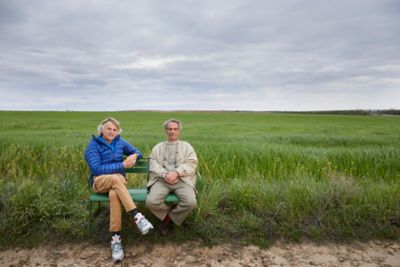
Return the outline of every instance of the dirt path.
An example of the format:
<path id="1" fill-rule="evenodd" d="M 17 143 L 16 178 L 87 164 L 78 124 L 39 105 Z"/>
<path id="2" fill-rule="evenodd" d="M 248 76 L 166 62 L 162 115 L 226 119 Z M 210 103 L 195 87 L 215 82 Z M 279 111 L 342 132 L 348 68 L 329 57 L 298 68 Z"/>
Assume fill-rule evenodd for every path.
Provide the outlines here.
<path id="1" fill-rule="evenodd" d="M 240 247 L 226 244 L 212 247 L 205 247 L 193 242 L 186 243 L 182 245 L 169 244 L 163 245 L 150 245 L 130 246 L 125 248 L 126 256 L 124 262 L 114 265 L 118 266 L 249 266 L 360 266 L 364 267 L 381 266 L 400 266 L 400 241 L 393 242 L 387 241 L 371 241 L 366 243 L 356 242 L 348 244 L 316 244 L 312 243 L 292 244 L 279 242 L 267 249 L 263 249 L 253 246 Z M 111 261 L 109 247 L 85 244 L 65 245 L 54 247 L 48 246 L 32 249 L 26 249 L 16 248 L 0 251 L 0 266 L 114 266 Z"/>

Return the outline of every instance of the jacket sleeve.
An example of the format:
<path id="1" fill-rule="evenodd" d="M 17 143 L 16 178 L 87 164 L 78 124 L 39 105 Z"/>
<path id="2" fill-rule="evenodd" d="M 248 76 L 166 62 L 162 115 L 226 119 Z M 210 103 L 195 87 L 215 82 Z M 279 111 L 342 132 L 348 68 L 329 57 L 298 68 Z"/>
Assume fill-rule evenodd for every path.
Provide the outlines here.
<path id="1" fill-rule="evenodd" d="M 142 157 L 142 153 L 135 147 L 127 142 L 128 141 L 123 140 L 123 152 L 125 155 L 129 155 L 136 154 L 138 155 L 137 159 L 141 159 Z"/>
<path id="2" fill-rule="evenodd" d="M 194 175 L 198 164 L 198 161 L 197 156 L 193 148 L 190 144 L 187 144 L 187 148 L 185 149 L 184 149 L 183 162 L 177 166 L 176 171 L 178 172 L 179 176 L 183 177 L 189 175 Z"/>
<path id="3" fill-rule="evenodd" d="M 150 156 L 150 166 L 149 168 L 150 172 L 154 173 L 158 176 L 156 177 L 163 177 L 164 173 L 168 172 L 167 171 L 160 163 L 161 159 L 159 159 L 158 155 L 161 148 L 160 146 L 157 146 L 153 148 Z"/>
<path id="4" fill-rule="evenodd" d="M 124 167 L 122 163 L 123 162 L 118 162 L 106 164 L 102 164 L 101 156 L 99 151 L 95 143 L 91 142 L 88 146 L 85 152 L 85 158 L 94 177 L 95 176 L 105 174 L 120 173 L 124 173 Z"/>

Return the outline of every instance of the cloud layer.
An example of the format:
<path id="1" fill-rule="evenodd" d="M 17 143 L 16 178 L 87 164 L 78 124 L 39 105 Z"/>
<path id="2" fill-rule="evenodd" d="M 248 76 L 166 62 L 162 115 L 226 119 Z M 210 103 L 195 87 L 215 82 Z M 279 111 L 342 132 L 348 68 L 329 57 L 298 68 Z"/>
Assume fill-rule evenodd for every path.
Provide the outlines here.
<path id="1" fill-rule="evenodd" d="M 0 0 L 0 110 L 134 110 L 138 109 L 183 110 L 294 110 L 373 109 L 400 108 L 400 25 L 398 21 L 400 13 L 400 3 L 396 1 L 290 1 L 151 1 L 36 1 L 29 3 L 21 0 L 13 1 Z"/>

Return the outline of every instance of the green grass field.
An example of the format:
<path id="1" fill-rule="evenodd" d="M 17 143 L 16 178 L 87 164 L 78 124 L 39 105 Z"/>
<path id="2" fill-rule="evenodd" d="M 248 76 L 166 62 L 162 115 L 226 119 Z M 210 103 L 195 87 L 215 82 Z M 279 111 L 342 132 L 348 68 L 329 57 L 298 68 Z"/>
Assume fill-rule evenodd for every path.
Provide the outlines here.
<path id="1" fill-rule="evenodd" d="M 86 178 L 89 171 L 83 156 L 85 147 L 100 121 L 110 115 L 121 121 L 123 131 L 121 135 L 147 155 L 155 144 L 165 139 L 162 127 L 162 122 L 171 117 L 182 120 L 184 124 L 181 139 L 190 142 L 195 148 L 200 161 L 199 170 L 203 177 L 204 183 L 198 195 L 198 207 L 193 215 L 187 221 L 187 226 L 177 231 L 171 240 L 202 240 L 208 242 L 218 242 L 232 239 L 247 243 L 266 244 L 279 238 L 294 240 L 308 239 L 317 240 L 338 240 L 384 238 L 399 238 L 400 231 L 400 116 L 362 116 L 318 114 L 285 114 L 242 112 L 6 112 L 2 111 L 0 117 L 0 245 L 26 244 L 31 245 L 48 240 L 63 242 L 74 240 L 108 241 L 108 216 L 102 211 L 95 222 L 96 226 L 92 234 L 86 231 L 88 190 Z M 136 242 L 143 239 L 158 242 L 166 241 L 155 232 L 141 237 L 128 220 L 124 220 L 124 234 L 126 242 Z M 136 177 L 131 177 L 131 185 L 144 184 Z M 155 218 L 141 206 L 151 221 L 156 222 Z"/>

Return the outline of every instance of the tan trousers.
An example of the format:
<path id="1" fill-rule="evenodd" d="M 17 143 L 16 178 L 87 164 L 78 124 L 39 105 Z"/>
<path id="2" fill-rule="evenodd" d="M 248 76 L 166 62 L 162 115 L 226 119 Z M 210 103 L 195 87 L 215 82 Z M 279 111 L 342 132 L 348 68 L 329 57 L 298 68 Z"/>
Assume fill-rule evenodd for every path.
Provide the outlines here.
<path id="1" fill-rule="evenodd" d="M 114 232 L 121 231 L 122 219 L 122 213 L 121 202 L 124 207 L 127 212 L 128 212 L 136 208 L 136 206 L 131 197 L 125 185 L 126 184 L 126 180 L 124 176 L 120 174 L 108 174 L 94 177 L 93 190 L 100 193 L 107 193 L 107 191 L 109 195 L 110 217 L 110 224 L 109 231 Z"/>
<path id="2" fill-rule="evenodd" d="M 197 207 L 196 195 L 193 187 L 186 183 L 180 180 L 177 184 L 171 185 L 165 183 L 163 179 L 159 178 L 151 187 L 148 195 L 146 201 L 146 205 L 152 212 L 155 216 L 162 220 L 168 215 L 176 225 L 181 225 L 185 219 L 193 209 Z M 173 191 L 179 199 L 179 202 L 175 208 L 171 209 L 171 206 L 167 205 L 164 201 L 168 194 Z"/>

